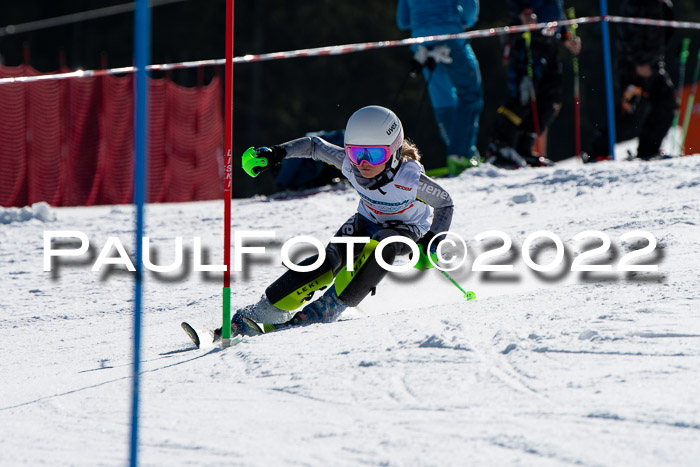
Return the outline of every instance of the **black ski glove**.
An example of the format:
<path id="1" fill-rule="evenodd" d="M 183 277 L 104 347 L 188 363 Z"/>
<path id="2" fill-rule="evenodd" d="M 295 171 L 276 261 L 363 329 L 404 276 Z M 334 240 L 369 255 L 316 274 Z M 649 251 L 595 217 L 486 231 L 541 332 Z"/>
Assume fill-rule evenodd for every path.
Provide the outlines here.
<path id="1" fill-rule="evenodd" d="M 259 174 L 272 167 L 279 166 L 282 162 L 286 155 L 286 150 L 280 146 L 275 145 L 270 147 L 249 148 L 242 156 L 242 166 L 245 172 L 252 177 L 257 177 Z"/>
<path id="2" fill-rule="evenodd" d="M 421 72 L 422 67 L 426 66 L 431 72 L 436 68 L 437 64 L 436 60 L 432 55 L 430 50 L 424 46 L 419 46 L 414 54 L 413 58 L 411 60 L 411 69 L 409 73 L 412 77 L 414 77 Z"/>

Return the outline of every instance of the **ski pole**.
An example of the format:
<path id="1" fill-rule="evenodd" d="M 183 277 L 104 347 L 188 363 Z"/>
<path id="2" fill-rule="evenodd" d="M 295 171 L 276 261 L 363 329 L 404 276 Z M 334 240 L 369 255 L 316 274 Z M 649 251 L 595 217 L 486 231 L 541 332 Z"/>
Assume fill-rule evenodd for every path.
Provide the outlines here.
<path id="1" fill-rule="evenodd" d="M 682 44 L 680 58 L 680 65 L 678 89 L 676 98 L 677 108 L 674 114 L 673 122 L 671 127 L 674 132 L 674 139 L 673 137 L 674 144 L 672 150 L 678 149 L 679 155 L 682 151 L 682 148 L 678 148 L 678 144 L 680 139 L 677 129 L 679 121 L 681 104 L 682 104 L 682 94 L 687 60 L 689 53 L 690 38 L 684 38 Z"/>
<path id="2" fill-rule="evenodd" d="M 574 82 L 574 114 L 575 136 L 575 154 L 580 162 L 581 154 L 581 139 L 580 116 L 580 78 L 578 56 L 574 54 L 572 60 L 573 64 Z M 575 11 L 574 7 L 567 8 L 567 16 L 571 19 L 575 19 Z M 570 29 L 572 38 L 576 40 L 577 24 L 571 24 Z"/>
<path id="3" fill-rule="evenodd" d="M 686 107 L 683 126 L 681 142 L 681 149 L 680 154 L 683 155 L 685 147 L 685 143 L 694 104 L 700 72 L 700 49 L 699 49 L 695 68 L 693 76 L 693 83 Z"/>
<path id="4" fill-rule="evenodd" d="M 533 124 L 536 135 L 535 151 L 539 154 L 539 145 L 540 131 L 539 118 L 537 110 L 537 104 L 534 86 L 533 57 L 531 47 L 531 31 L 527 31 L 521 35 L 524 38 L 527 50 L 527 57 L 528 61 L 527 68 L 527 74 L 531 85 L 529 90 L 531 107 L 532 111 Z"/>
<path id="5" fill-rule="evenodd" d="M 476 298 L 475 293 L 472 291 L 466 291 L 449 275 L 446 271 L 440 270 L 441 273 L 454 285 L 464 294 L 464 298 L 468 301 L 473 300 Z"/>

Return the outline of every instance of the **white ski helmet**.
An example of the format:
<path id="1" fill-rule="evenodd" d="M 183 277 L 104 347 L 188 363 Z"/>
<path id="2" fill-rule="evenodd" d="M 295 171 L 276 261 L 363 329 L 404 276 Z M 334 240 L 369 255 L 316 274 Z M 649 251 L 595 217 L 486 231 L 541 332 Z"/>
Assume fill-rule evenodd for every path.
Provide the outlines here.
<path id="1" fill-rule="evenodd" d="M 373 105 L 364 107 L 356 111 L 348 120 L 345 131 L 344 140 L 344 145 L 363 146 L 390 146 L 391 158 L 387 163 L 385 170 L 376 179 L 372 185 L 382 186 L 393 179 L 401 164 L 401 154 L 404 137 L 402 123 L 393 111 L 380 106 Z M 360 172 L 355 167 L 356 175 Z"/>

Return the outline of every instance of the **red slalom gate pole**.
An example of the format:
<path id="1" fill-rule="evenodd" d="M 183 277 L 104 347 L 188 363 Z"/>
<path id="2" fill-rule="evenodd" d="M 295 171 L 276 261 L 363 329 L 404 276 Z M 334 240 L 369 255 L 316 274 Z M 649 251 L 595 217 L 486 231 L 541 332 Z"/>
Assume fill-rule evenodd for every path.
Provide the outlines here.
<path id="1" fill-rule="evenodd" d="M 233 53 L 234 31 L 234 0 L 226 0 L 226 23 L 225 74 L 224 78 L 225 84 L 225 100 L 224 104 L 225 122 L 225 139 L 224 144 L 225 148 L 224 193 L 224 262 L 225 266 L 223 282 L 222 348 L 230 347 L 231 341 L 231 298 L 230 279 L 231 263 L 230 259 L 231 239 L 231 209 L 232 187 L 232 162 L 233 112 Z"/>

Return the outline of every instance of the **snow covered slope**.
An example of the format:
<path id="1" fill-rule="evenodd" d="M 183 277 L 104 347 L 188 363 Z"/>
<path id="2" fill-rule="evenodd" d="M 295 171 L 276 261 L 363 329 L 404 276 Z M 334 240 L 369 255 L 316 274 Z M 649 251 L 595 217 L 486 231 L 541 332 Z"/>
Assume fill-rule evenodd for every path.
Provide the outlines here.
<path id="1" fill-rule="evenodd" d="M 187 266 L 174 273 L 146 275 L 142 370 L 141 458 L 143 465 L 564 465 L 696 465 L 700 456 L 700 311 L 698 272 L 700 265 L 700 157 L 689 157 L 649 163 L 625 162 L 514 171 L 480 168 L 441 182 L 457 202 L 452 230 L 469 242 L 469 260 L 452 276 L 477 294 L 477 301 L 465 302 L 459 291 L 437 272 L 392 274 L 358 309 L 349 310 L 340 322 L 288 330 L 249 339 L 230 349 L 194 349 L 178 325 L 184 319 L 201 329 L 220 325 L 221 277 L 192 272 L 192 236 L 202 236 L 206 262 L 221 262 L 223 202 L 151 205 L 147 209 L 147 230 L 161 265 L 174 259 L 175 236 L 183 236 Z M 124 465 L 128 459 L 132 340 L 132 279 L 124 270 L 91 272 L 92 262 L 110 237 L 115 236 L 132 252 L 133 210 L 130 206 L 55 209 L 56 221 L 29 220 L 0 226 L 0 368 L 0 465 Z M 252 303 L 283 270 L 279 254 L 281 242 L 296 235 L 313 235 L 325 242 L 354 211 L 358 197 L 350 190 L 295 200 L 267 202 L 263 199 L 233 200 L 234 230 L 274 230 L 277 241 L 233 278 L 234 307 Z M 569 269 L 578 248 L 572 237 L 588 230 L 604 231 L 612 240 L 611 254 L 595 257 L 602 263 L 615 265 L 639 238 L 620 244 L 621 234 L 646 230 L 659 242 L 656 250 L 639 261 L 658 265 L 658 272 L 579 273 Z M 44 230 L 81 230 L 91 239 L 91 253 L 51 272 L 43 272 Z M 541 229 L 555 233 L 567 245 L 564 266 L 539 275 L 525 265 L 520 252 L 526 236 Z M 486 248 L 473 237 L 487 230 L 503 230 L 514 242 L 504 262 L 515 264 L 513 273 L 472 273 L 473 259 Z M 553 259 L 553 247 L 531 255 L 542 265 Z"/>

